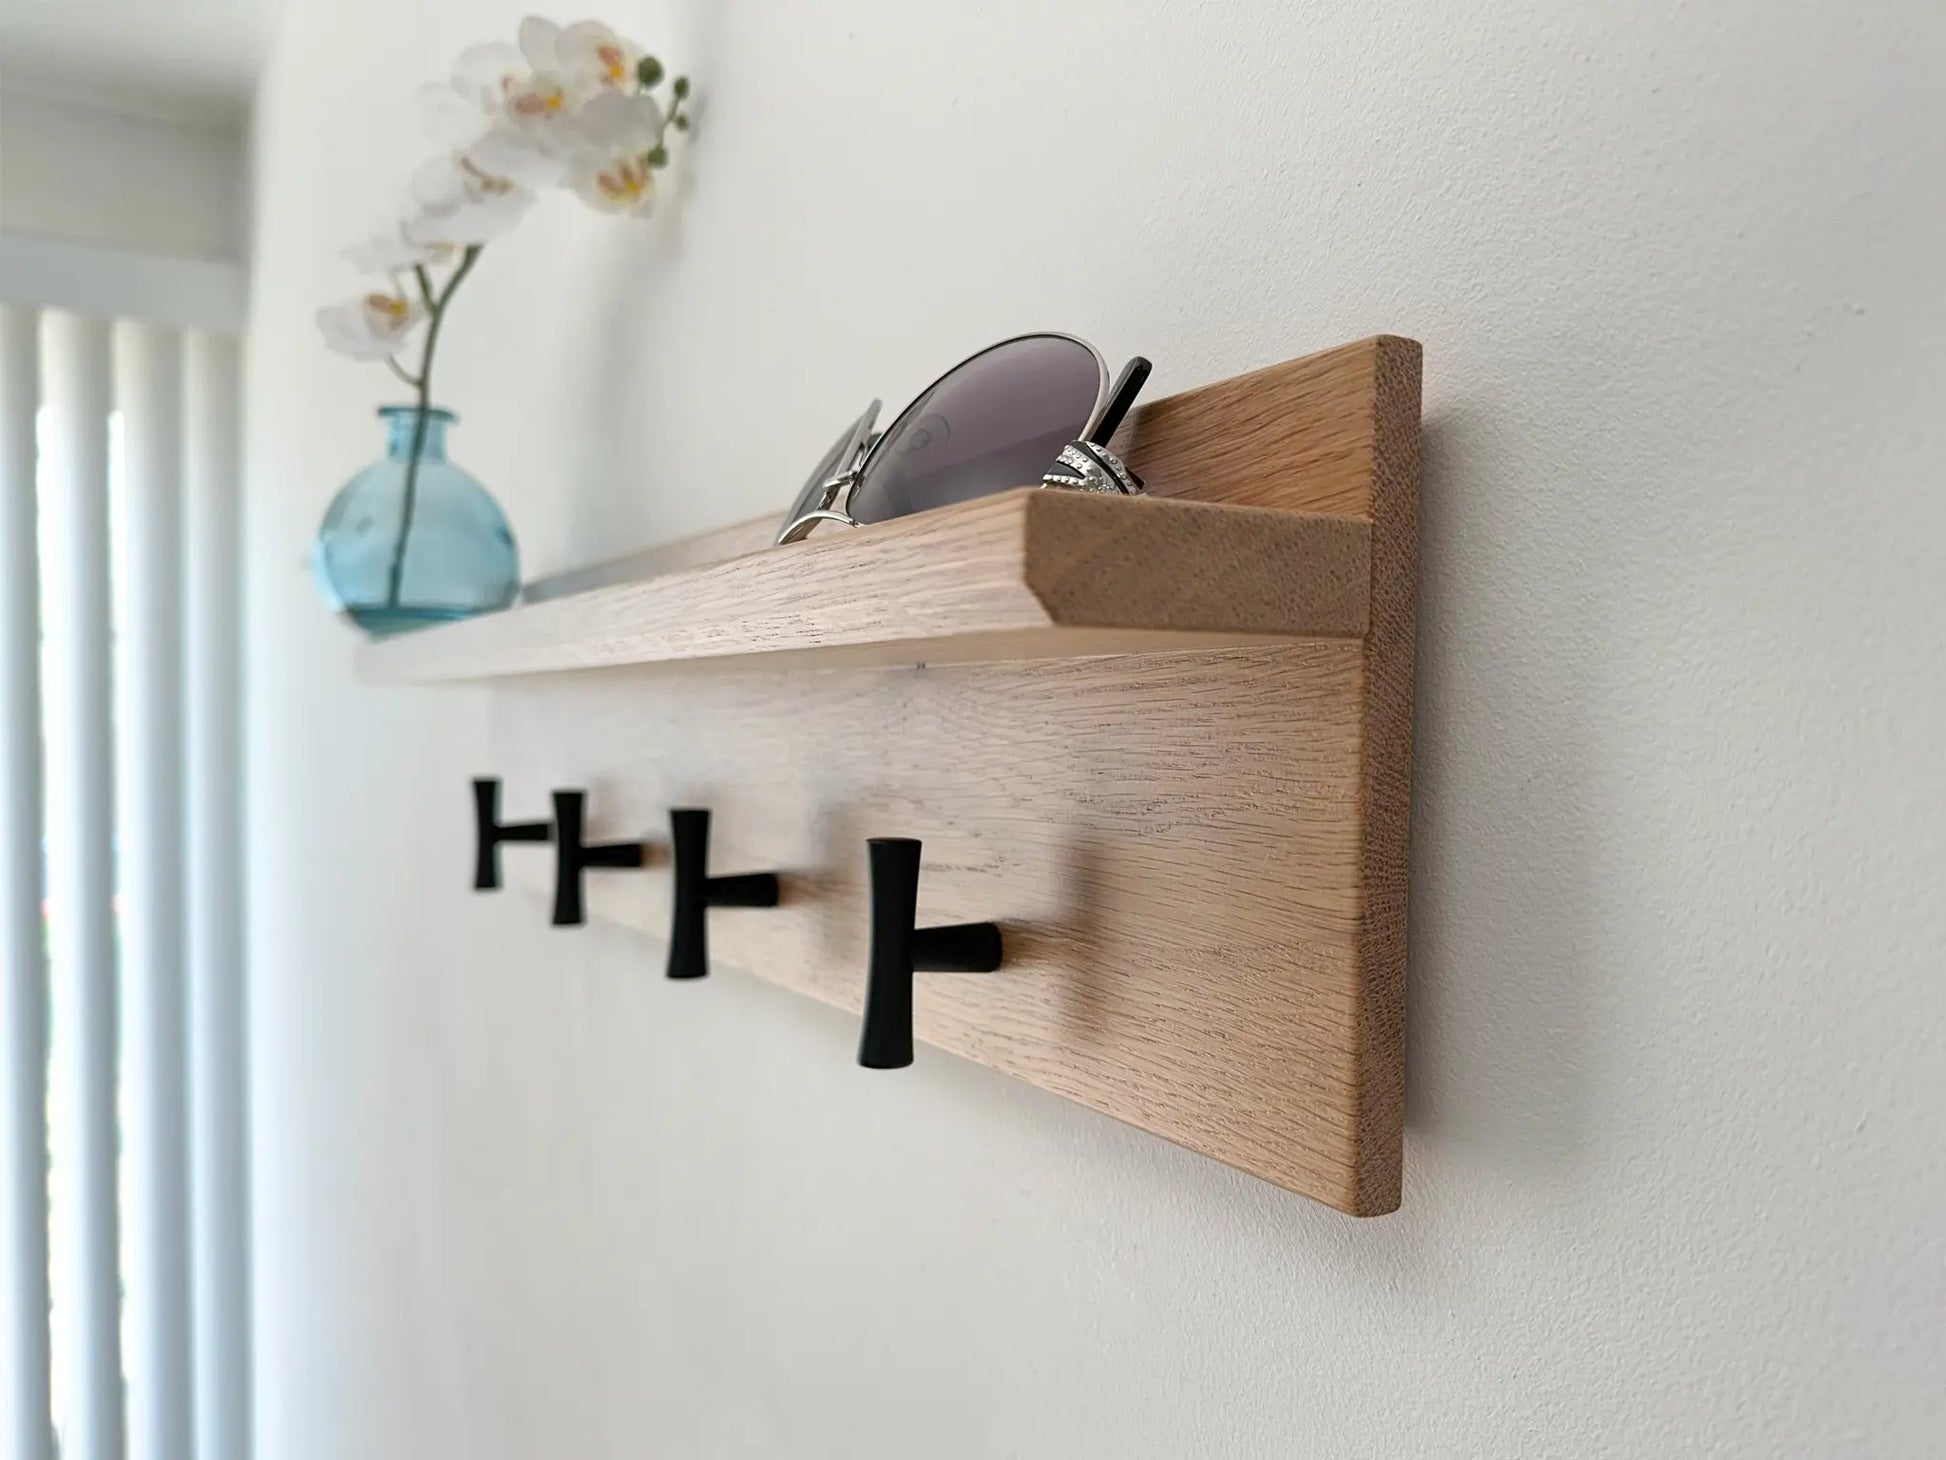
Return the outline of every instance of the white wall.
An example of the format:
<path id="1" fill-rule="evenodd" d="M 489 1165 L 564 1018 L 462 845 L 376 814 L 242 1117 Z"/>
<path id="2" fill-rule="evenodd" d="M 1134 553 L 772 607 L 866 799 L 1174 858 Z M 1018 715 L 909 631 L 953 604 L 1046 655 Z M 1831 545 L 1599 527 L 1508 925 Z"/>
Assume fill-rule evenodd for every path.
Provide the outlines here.
<path id="1" fill-rule="evenodd" d="M 0 227 L 7 232 L 108 248 L 131 253 L 189 258 L 239 258 L 243 251 L 245 133 L 241 123 L 142 114 L 91 104 L 77 88 L 74 95 L 40 95 L 13 82 L 0 91 Z"/>
<path id="2" fill-rule="evenodd" d="M 1385 328 L 1424 340 L 1427 368 L 1406 1205 L 1362 1225 L 946 1055 L 891 1078 L 853 1069 L 851 1021 L 744 977 L 671 989 L 651 947 L 608 930 L 550 934 L 534 902 L 469 897 L 466 778 L 485 755 L 478 692 L 363 689 L 298 565 L 333 486 L 375 452 L 383 377 L 324 356 L 309 313 L 352 283 L 333 258 L 411 159 L 409 91 L 465 42 L 511 32 L 519 7 L 495 0 L 296 0 L 260 97 L 248 539 L 259 1448 L 264 1457 L 1781 1455 L 1930 1454 L 1942 1429 L 1942 978 L 1946 685 L 1946 292 L 1946 16 L 1932 0 L 1545 3 L 1073 4 L 617 5 L 609 15 L 697 73 L 708 111 L 681 203 L 645 229 L 552 211 L 487 255 L 454 320 L 439 394 L 463 413 L 454 451 L 502 494 L 535 572 L 781 506 L 814 456 L 867 396 L 909 393 L 959 353 L 1022 327 L 1063 326 L 1157 361 L 1156 395 Z"/>
<path id="3" fill-rule="evenodd" d="M 282 0 L 0 0 L 0 88 L 18 87 L 65 96 L 81 95 L 100 105 L 177 120 L 227 123 L 240 132 Z"/>

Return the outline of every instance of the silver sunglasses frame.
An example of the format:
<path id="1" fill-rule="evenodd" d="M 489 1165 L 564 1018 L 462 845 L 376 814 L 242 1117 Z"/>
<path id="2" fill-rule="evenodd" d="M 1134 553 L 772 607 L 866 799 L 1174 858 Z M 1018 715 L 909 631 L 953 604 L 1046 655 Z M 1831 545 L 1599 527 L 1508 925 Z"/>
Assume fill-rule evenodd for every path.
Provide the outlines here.
<path id="1" fill-rule="evenodd" d="M 977 350 L 942 373 L 915 395 L 884 432 L 872 431 L 881 403 L 877 399 L 859 416 L 838 458 L 845 466 L 822 484 L 816 506 L 789 519 L 775 540 L 778 545 L 799 541 L 821 522 L 832 522 L 848 527 L 862 526 L 848 511 L 853 493 L 866 475 L 882 442 L 892 435 L 918 405 L 946 379 L 982 356 L 1029 339 L 1059 339 L 1083 346 L 1094 359 L 1098 376 L 1097 397 L 1077 440 L 1087 440 L 1099 424 L 1108 405 L 1113 384 L 1105 358 L 1096 346 L 1076 335 L 1054 331 L 1032 331 L 1001 340 Z"/>

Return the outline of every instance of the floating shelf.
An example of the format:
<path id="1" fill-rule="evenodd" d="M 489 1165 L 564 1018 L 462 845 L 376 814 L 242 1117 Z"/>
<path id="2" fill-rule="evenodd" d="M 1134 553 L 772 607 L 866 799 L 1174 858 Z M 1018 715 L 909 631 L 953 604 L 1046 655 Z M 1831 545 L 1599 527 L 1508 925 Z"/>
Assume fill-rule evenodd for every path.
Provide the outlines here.
<path id="1" fill-rule="evenodd" d="M 865 838 L 921 838 L 920 923 L 998 922 L 1007 954 L 997 973 L 920 978 L 912 1010 L 918 1040 L 1005 1072 L 1356 1215 L 1393 1211 L 1401 1191 L 1406 873 L 1419 428 L 1419 346 L 1382 336 L 1156 401 L 1135 413 L 1116 444 L 1151 488 L 1141 501 L 1025 489 L 915 517 L 772 549 L 775 517 L 562 578 L 519 609 L 365 649 L 364 672 L 392 682 L 492 679 L 493 763 L 454 769 L 452 817 L 470 825 L 466 777 L 499 776 L 508 819 L 541 815 L 551 788 L 586 787 L 589 838 L 666 840 L 670 807 L 708 807 L 715 868 L 776 870 L 780 904 L 709 912 L 712 966 L 754 975 L 852 1012 L 861 1007 L 869 916 Z M 593 880 L 588 911 L 663 939 L 671 926 L 670 864 L 653 849 L 646 868 Z M 512 884 L 549 886 L 548 850 L 508 848 Z M 676 983 L 666 997 L 714 997 L 714 983 Z M 661 978 L 661 952 L 644 949 L 642 977 Z"/>
<path id="2" fill-rule="evenodd" d="M 803 543 L 556 599 L 379 643 L 364 650 L 364 673 L 385 681 L 434 681 L 756 655 L 785 655 L 824 666 L 971 662 L 1232 647 L 1316 637 L 1357 637 L 1368 627 L 1370 528 L 1357 519 L 1170 500 L 1131 499 L 1025 488 L 869 528 L 835 531 Z"/>

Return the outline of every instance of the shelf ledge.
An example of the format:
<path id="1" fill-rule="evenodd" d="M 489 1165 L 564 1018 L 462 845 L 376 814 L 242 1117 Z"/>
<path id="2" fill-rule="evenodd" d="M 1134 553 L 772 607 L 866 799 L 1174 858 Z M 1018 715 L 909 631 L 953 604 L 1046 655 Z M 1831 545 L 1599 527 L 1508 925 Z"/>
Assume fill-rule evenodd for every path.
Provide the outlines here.
<path id="1" fill-rule="evenodd" d="M 1370 525 L 1361 518 L 1155 498 L 1132 499 L 1025 488 L 871 527 L 820 534 L 807 542 L 537 603 L 363 647 L 360 673 L 380 683 L 421 683 L 761 656 L 831 667 L 1008 661 L 1228 647 L 1366 634 L 1370 609 Z"/>

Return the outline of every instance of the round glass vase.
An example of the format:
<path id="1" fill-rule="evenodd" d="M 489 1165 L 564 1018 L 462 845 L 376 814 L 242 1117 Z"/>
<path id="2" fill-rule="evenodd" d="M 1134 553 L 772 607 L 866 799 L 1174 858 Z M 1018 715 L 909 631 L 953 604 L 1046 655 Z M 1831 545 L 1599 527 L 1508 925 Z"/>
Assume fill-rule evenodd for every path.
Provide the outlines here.
<path id="1" fill-rule="evenodd" d="M 387 432 L 387 455 L 349 480 L 327 508 L 311 557 L 312 572 L 326 601 L 374 638 L 504 609 L 513 601 L 519 584 L 518 550 L 505 516 L 487 490 L 446 457 L 446 433 L 457 417 L 444 409 L 411 406 L 387 406 L 377 412 Z"/>

